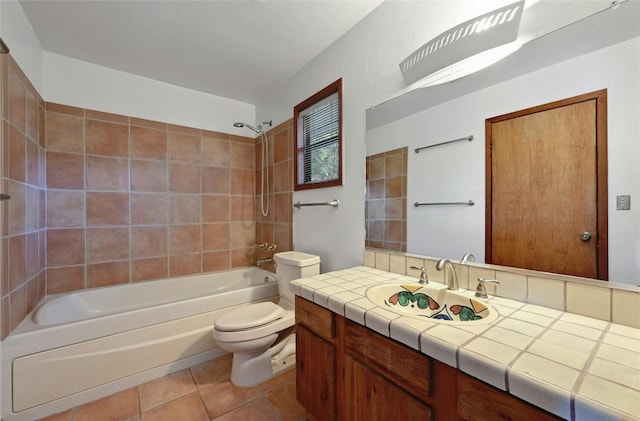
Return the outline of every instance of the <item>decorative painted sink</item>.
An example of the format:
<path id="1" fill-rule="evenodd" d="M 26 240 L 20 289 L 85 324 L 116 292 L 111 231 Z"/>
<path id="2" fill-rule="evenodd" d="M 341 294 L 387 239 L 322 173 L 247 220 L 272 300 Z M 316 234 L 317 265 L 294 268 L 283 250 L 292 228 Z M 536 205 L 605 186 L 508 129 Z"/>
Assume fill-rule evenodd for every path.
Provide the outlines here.
<path id="1" fill-rule="evenodd" d="M 375 304 L 400 315 L 423 319 L 427 318 L 436 322 L 444 322 L 456 324 L 463 323 L 488 323 L 498 318 L 497 310 L 485 302 L 481 301 L 447 289 L 429 285 L 392 283 L 372 286 L 366 290 L 366 297 Z"/>

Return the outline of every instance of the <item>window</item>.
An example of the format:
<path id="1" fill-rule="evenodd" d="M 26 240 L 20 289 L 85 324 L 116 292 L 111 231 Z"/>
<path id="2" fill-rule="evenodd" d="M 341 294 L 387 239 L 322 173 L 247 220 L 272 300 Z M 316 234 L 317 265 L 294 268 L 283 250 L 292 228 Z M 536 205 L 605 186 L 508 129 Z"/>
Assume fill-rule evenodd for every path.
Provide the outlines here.
<path id="1" fill-rule="evenodd" d="M 295 190 L 300 190 L 342 185 L 342 154 L 341 79 L 333 83 L 294 107 L 295 149 L 296 179 Z"/>

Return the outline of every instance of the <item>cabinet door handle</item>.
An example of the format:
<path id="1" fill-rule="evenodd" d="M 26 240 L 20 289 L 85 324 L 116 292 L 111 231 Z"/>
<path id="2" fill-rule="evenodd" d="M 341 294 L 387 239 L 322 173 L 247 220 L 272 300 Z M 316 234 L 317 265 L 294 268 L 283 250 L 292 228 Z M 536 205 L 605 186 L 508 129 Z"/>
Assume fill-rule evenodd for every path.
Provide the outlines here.
<path id="1" fill-rule="evenodd" d="M 6 194 L 4 194 L 0 193 L 0 201 L 8 200 L 12 197 L 10 195 Z"/>
<path id="2" fill-rule="evenodd" d="M 592 234 L 589 232 L 585 231 L 585 232 L 580 233 L 580 236 L 581 240 L 586 241 L 590 240 L 592 238 Z"/>

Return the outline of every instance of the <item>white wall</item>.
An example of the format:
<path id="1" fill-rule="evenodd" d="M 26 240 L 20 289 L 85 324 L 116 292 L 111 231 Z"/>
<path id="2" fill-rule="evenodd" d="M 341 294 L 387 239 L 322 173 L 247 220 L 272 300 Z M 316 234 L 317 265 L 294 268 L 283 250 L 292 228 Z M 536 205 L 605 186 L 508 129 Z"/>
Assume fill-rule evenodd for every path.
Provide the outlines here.
<path id="1" fill-rule="evenodd" d="M 499 0 L 492 2 L 480 2 L 467 0 L 452 2 L 407 2 L 385 1 L 355 27 L 321 53 L 285 84 L 273 87 L 270 93 L 257 101 L 257 121 L 271 119 L 278 123 L 292 118 L 295 105 L 339 78 L 343 77 L 343 106 L 344 186 L 294 192 L 294 202 L 321 202 L 340 199 L 340 208 L 317 207 L 294 210 L 294 249 L 321 255 L 323 272 L 362 264 L 364 244 L 365 153 L 365 109 L 400 93 L 405 89 L 398 65 L 404 58 L 430 38 L 445 30 L 452 21 L 464 21 L 499 4 Z M 438 15 L 438 19 L 428 18 Z"/>
<path id="2" fill-rule="evenodd" d="M 33 30 L 22 9 L 17 0 L 2 0 L 0 3 L 0 35 L 9 48 L 12 56 L 19 65 L 39 93 L 42 95 L 43 81 L 42 50 Z"/>
<path id="3" fill-rule="evenodd" d="M 640 283 L 640 127 L 640 79 L 640 37 L 504 82 L 428 109 L 367 132 L 367 154 L 373 154 L 403 146 L 409 146 L 408 209 L 408 250 L 412 252 L 459 259 L 465 252 L 471 251 L 482 261 L 484 257 L 484 156 L 484 121 L 488 118 L 537 105 L 606 88 L 608 92 L 609 267 L 611 280 L 634 284 Z M 471 134 L 475 137 L 473 142 L 463 142 L 417 154 L 412 152 L 414 148 Z M 476 206 L 414 208 L 411 204 L 416 201 L 464 201 L 474 199 Z M 631 211 L 616 211 L 615 195 L 631 194 Z"/>
<path id="4" fill-rule="evenodd" d="M 255 116 L 255 109 L 254 105 L 184 88 L 60 55 L 44 51 L 44 97 L 46 101 L 106 112 L 125 115 L 186 126 L 247 136 L 247 131 L 233 127 L 233 122 L 242 121 L 253 123 Z"/>

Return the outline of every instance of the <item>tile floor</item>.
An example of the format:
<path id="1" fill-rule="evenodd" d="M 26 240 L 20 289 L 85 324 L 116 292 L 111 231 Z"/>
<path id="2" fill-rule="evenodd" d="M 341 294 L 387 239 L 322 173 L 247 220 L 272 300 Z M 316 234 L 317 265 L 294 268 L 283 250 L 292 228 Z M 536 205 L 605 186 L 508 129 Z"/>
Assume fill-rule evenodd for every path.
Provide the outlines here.
<path id="1" fill-rule="evenodd" d="M 226 356 L 162 377 L 112 395 L 45 418 L 40 421 L 233 421 L 237 420 L 276 421 L 301 421 L 307 419 L 304 410 L 297 402 L 295 396 L 295 368 L 285 372 L 267 382 L 253 387 L 243 388 L 234 386 L 229 379 L 231 364 L 231 355 Z"/>

